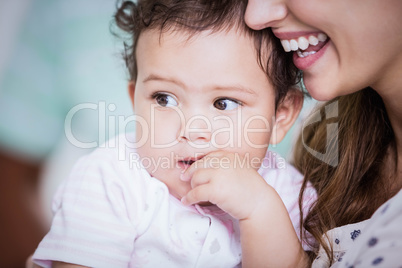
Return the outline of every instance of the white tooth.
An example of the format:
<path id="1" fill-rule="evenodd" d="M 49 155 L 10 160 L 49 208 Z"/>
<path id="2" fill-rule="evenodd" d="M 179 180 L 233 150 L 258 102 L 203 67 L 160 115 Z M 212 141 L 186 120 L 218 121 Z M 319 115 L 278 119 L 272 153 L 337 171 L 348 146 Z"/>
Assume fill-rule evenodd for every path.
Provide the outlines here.
<path id="1" fill-rule="evenodd" d="M 297 50 L 297 55 L 302 58 L 305 57 L 301 51 L 299 50 Z"/>
<path id="2" fill-rule="evenodd" d="M 319 33 L 317 37 L 320 42 L 323 42 L 327 40 L 327 35 L 323 33 Z"/>
<path id="3" fill-rule="evenodd" d="M 291 51 L 290 46 L 290 44 L 288 40 L 281 40 L 281 43 L 285 51 L 285 52 L 289 52 Z"/>
<path id="4" fill-rule="evenodd" d="M 298 49 L 298 44 L 296 40 L 292 39 L 290 41 L 290 49 L 293 51 L 297 51 Z"/>
<path id="5" fill-rule="evenodd" d="M 304 52 L 303 52 L 299 50 L 298 49 L 297 54 L 298 56 L 302 58 L 307 57 L 316 53 L 316 51 Z"/>
<path id="6" fill-rule="evenodd" d="M 308 41 L 310 42 L 308 43 L 314 46 L 317 45 L 319 41 L 318 42 L 318 38 L 314 36 L 309 36 Z"/>
<path id="7" fill-rule="evenodd" d="M 304 37 L 300 37 L 298 40 L 298 47 L 302 50 L 304 50 L 308 48 L 309 44 L 308 40 Z"/>

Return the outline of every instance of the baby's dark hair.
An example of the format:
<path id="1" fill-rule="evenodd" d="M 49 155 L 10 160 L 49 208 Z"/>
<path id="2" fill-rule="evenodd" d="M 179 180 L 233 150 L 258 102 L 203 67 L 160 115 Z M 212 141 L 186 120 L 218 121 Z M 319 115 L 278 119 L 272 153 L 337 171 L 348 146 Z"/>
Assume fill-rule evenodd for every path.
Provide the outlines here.
<path id="1" fill-rule="evenodd" d="M 124 32 L 129 35 L 129 40 L 124 42 L 124 51 L 123 56 L 130 75 L 130 80 L 135 81 L 137 76 L 136 54 L 136 48 L 139 37 L 142 32 L 155 29 L 159 30 L 161 34 L 167 31 L 175 30 L 186 31 L 190 38 L 198 33 L 208 30 L 213 32 L 228 31 L 233 29 L 237 30 L 241 33 L 253 38 L 255 46 L 257 59 L 261 67 L 267 74 L 274 87 L 275 93 L 275 102 L 276 106 L 286 96 L 287 92 L 299 82 L 299 73 L 293 64 L 292 58 L 290 53 L 283 53 L 281 43 L 273 34 L 270 29 L 266 29 L 258 31 L 253 30 L 247 27 L 244 21 L 244 15 L 247 4 L 246 0 L 139 0 L 135 2 L 129 1 L 117 1 L 117 10 L 114 16 L 116 25 Z"/>

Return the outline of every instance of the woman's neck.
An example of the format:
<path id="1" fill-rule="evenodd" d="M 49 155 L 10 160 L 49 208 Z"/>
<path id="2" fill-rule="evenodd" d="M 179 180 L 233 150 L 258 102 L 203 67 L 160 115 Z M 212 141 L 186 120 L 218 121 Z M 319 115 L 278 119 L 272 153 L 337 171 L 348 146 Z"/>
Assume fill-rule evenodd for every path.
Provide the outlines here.
<path id="1" fill-rule="evenodd" d="M 396 172 L 393 177 L 397 179 L 395 182 L 398 184 L 401 189 L 402 181 L 402 71 L 402 60 L 399 60 L 397 66 L 394 65 L 391 72 L 387 72 L 385 79 L 382 79 L 383 83 L 378 84 L 373 87 L 382 98 L 395 136 L 395 143 L 396 147 L 392 157 L 389 160 L 393 161 L 397 165 L 395 170 Z M 395 153 L 397 158 L 395 160 Z"/>
<path id="2" fill-rule="evenodd" d="M 399 157 L 397 158 L 402 158 L 402 86 L 398 88 L 398 92 L 394 92 L 398 94 L 394 94 L 391 96 L 384 96 L 383 94 L 379 94 L 382 96 L 391 125 L 395 135 L 396 147 L 396 153 L 397 153 Z"/>

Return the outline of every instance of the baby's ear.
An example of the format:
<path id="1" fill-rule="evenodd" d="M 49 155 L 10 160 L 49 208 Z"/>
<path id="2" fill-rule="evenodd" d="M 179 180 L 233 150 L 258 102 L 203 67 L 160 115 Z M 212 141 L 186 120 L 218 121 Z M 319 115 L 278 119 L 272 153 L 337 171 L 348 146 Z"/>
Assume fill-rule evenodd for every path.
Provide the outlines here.
<path id="1" fill-rule="evenodd" d="M 301 110 L 303 103 L 303 98 L 304 100 L 303 94 L 299 89 L 295 88 L 290 90 L 282 101 L 280 101 L 277 107 L 275 117 L 275 122 L 270 140 L 270 144 L 276 144 L 280 143 L 292 126 L 296 120 Z"/>
<path id="2" fill-rule="evenodd" d="M 135 88 L 135 81 L 129 81 L 128 86 L 128 90 L 131 101 L 133 106 L 134 106 L 134 102 Z"/>

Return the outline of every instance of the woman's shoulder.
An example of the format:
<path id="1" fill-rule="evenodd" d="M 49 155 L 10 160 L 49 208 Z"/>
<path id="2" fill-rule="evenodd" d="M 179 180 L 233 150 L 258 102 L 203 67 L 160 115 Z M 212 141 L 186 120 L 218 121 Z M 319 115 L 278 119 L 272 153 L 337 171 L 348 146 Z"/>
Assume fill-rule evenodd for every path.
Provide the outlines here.
<path id="1" fill-rule="evenodd" d="M 402 189 L 399 193 L 385 203 L 375 212 L 371 218 L 365 221 L 358 223 L 342 226 L 331 230 L 327 233 L 329 241 L 334 247 L 334 256 L 337 261 L 333 267 L 373 267 L 399 267 L 402 263 L 402 204 Z M 317 259 L 312 267 L 320 267 L 318 264 L 323 262 Z M 323 256 L 319 253 L 318 259 Z"/>

